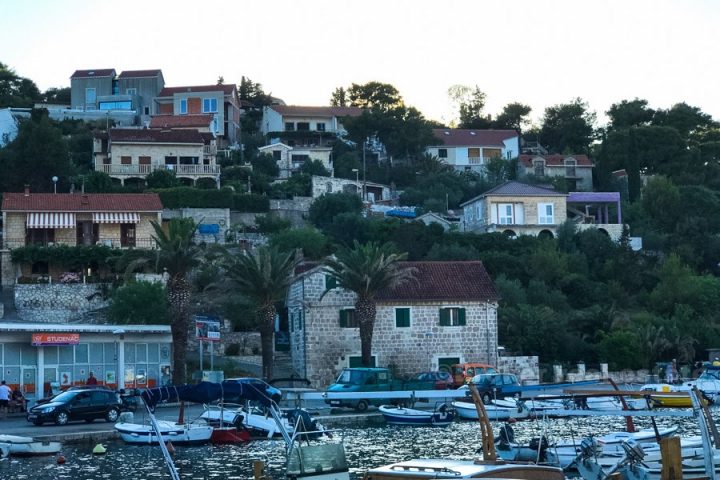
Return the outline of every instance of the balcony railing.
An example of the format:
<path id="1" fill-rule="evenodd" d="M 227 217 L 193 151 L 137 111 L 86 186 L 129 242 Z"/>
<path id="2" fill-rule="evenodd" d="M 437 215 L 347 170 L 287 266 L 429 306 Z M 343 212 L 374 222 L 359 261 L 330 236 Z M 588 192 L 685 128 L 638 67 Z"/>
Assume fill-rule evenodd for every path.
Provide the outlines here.
<path id="1" fill-rule="evenodd" d="M 156 243 L 151 237 L 142 237 L 122 240 L 118 237 L 107 238 L 105 237 L 100 237 L 94 241 L 94 245 L 102 245 L 114 248 L 135 248 L 152 249 L 156 248 Z M 0 248 L 9 249 L 17 248 L 29 245 L 47 246 L 70 245 L 65 242 L 27 242 L 25 238 L 8 238 L 0 240 Z"/>
<path id="2" fill-rule="evenodd" d="M 217 165 L 123 165 L 96 163 L 95 170 L 111 175 L 145 176 L 153 171 L 165 169 L 174 171 L 179 175 L 189 175 L 216 176 L 220 174 L 221 167 Z"/>
<path id="3" fill-rule="evenodd" d="M 482 157 L 468 157 L 469 164 L 474 165 L 478 165 L 482 164 Z"/>
<path id="4" fill-rule="evenodd" d="M 205 145 L 203 148 L 203 154 L 206 155 L 216 155 L 217 151 L 217 147 L 214 145 Z"/>

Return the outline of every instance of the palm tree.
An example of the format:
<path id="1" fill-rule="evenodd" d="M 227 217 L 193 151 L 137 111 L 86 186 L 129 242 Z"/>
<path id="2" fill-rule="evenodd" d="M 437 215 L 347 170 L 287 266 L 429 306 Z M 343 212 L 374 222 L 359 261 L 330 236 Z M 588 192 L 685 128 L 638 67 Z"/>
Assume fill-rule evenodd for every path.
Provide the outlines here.
<path id="1" fill-rule="evenodd" d="M 273 247 L 262 247 L 253 253 L 244 250 L 240 255 L 227 255 L 225 268 L 228 277 L 232 282 L 236 292 L 249 301 L 255 312 L 257 325 L 261 336 L 263 375 L 264 379 L 272 379 L 273 370 L 274 330 L 277 303 L 284 300 L 288 288 L 293 281 L 294 271 L 297 261 L 295 253 L 284 253 Z"/>
<path id="2" fill-rule="evenodd" d="M 152 237 L 158 247 L 154 250 L 141 251 L 140 257 L 131 262 L 127 271 L 132 271 L 143 265 L 153 262 L 157 272 L 165 271 L 168 275 L 166 286 L 173 344 L 173 383 L 177 385 L 185 383 L 187 379 L 186 357 L 188 341 L 188 333 L 190 325 L 190 313 L 189 304 L 191 293 L 191 287 L 188 278 L 189 272 L 200 263 L 201 248 L 194 243 L 193 239 L 197 226 L 192 218 L 173 219 L 169 222 L 167 234 L 157 222 L 150 222 L 155 232 Z"/>
<path id="3" fill-rule="evenodd" d="M 355 306 L 355 315 L 358 321 L 361 344 L 362 362 L 363 366 L 371 366 L 372 353 L 372 341 L 376 312 L 375 298 L 379 292 L 399 286 L 414 278 L 414 268 L 402 268 L 399 263 L 407 257 L 407 253 L 394 254 L 392 245 L 387 243 L 382 245 L 372 242 L 361 245 L 356 239 L 352 248 L 341 248 L 334 257 L 326 260 L 325 272 L 336 280 L 339 287 L 352 291 L 357 295 Z"/>

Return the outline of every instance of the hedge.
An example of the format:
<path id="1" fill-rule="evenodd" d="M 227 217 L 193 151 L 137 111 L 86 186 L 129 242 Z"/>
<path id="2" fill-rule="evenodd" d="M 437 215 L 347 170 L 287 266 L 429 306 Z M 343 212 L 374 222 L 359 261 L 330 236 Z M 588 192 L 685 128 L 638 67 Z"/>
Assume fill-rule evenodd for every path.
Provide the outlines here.
<path id="1" fill-rule="evenodd" d="M 153 191 L 159 195 L 164 208 L 228 208 L 236 211 L 245 212 L 260 213 L 269 211 L 269 199 L 265 196 L 254 194 L 245 194 L 235 193 L 232 188 L 212 189 L 201 189 L 190 187 L 176 187 L 165 189 L 154 189 Z"/>
<path id="2" fill-rule="evenodd" d="M 107 259 L 114 255 L 118 255 L 118 252 L 107 246 L 102 245 L 82 246 L 74 246 L 60 245 L 52 246 L 28 245 L 22 247 L 16 248 L 11 251 L 12 261 L 16 263 L 26 263 L 30 264 L 41 261 L 51 263 L 56 263 L 68 268 L 80 268 L 95 263 L 101 266 L 107 265 Z"/>

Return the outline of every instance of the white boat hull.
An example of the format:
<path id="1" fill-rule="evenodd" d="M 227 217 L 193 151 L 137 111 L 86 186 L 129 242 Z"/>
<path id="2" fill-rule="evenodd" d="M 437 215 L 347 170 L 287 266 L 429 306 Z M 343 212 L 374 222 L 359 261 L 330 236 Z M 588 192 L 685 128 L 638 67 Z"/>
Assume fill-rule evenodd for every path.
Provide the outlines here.
<path id="1" fill-rule="evenodd" d="M 447 426 L 451 424 L 456 415 L 451 411 L 442 411 L 438 410 L 434 411 L 413 409 L 386 405 L 382 405 L 378 409 L 385 419 L 386 423 L 393 425 L 440 426 Z"/>
<path id="2" fill-rule="evenodd" d="M 7 435 L 0 435 L 0 452 L 4 451 L 6 446 L 9 455 L 25 456 L 46 455 L 51 455 L 57 453 L 61 450 L 62 446 L 61 442 L 48 442 L 38 441 L 30 437 Z"/>
<path id="3" fill-rule="evenodd" d="M 209 425 L 189 424 L 185 424 L 179 425 L 173 422 L 165 421 L 157 421 L 159 427 L 163 442 L 171 441 L 174 444 L 199 444 L 208 443 L 212 434 L 213 427 Z M 132 423 L 126 423 L 120 422 L 115 424 L 115 428 L 126 443 L 137 444 L 159 444 L 158 437 L 152 426 Z"/>
<path id="4" fill-rule="evenodd" d="M 529 411 L 525 408 L 520 407 L 510 408 L 489 404 L 484 406 L 489 420 L 496 421 L 500 421 L 512 419 L 521 419 L 529 417 Z M 455 401 L 451 404 L 456 411 L 459 418 L 478 420 L 478 415 L 476 407 L 474 403 Z"/>

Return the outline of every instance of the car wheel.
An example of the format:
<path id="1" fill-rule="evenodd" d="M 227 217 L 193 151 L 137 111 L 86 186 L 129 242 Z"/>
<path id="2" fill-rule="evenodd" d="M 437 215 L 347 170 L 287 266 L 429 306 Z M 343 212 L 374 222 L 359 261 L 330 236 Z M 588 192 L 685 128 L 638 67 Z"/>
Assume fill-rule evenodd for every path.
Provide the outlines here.
<path id="1" fill-rule="evenodd" d="M 365 400 L 359 400 L 355 408 L 357 412 L 364 412 L 367 410 L 368 406 L 368 402 Z"/>
<path id="2" fill-rule="evenodd" d="M 90 423 L 92 423 L 94 420 L 94 418 L 87 418 L 86 417 L 85 422 Z"/>
<path id="3" fill-rule="evenodd" d="M 69 417 L 67 412 L 59 412 L 58 414 L 57 412 L 55 419 L 55 423 L 58 425 L 65 425 L 68 423 Z"/>
<path id="4" fill-rule="evenodd" d="M 488 394 L 487 392 L 482 395 L 482 400 L 485 405 L 490 404 L 492 401 L 492 399 L 489 393 Z"/>
<path id="5" fill-rule="evenodd" d="M 117 408 L 111 408 L 107 413 L 105 417 L 106 421 L 109 422 L 116 422 L 119 416 L 119 412 Z"/>

